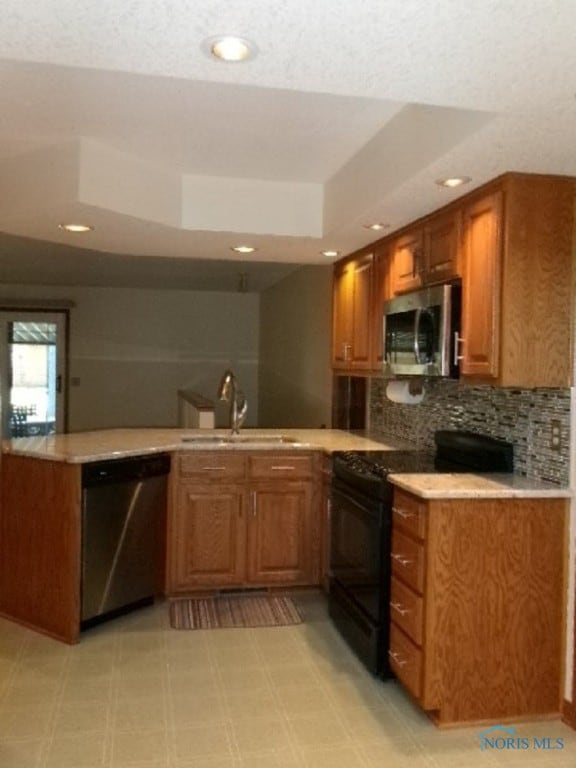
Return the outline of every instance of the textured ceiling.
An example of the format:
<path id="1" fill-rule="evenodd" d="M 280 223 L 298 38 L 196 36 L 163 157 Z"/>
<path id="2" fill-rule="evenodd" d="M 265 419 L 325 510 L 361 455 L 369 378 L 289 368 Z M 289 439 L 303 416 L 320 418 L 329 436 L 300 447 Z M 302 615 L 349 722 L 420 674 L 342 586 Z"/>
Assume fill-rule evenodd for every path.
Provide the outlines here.
<path id="1" fill-rule="evenodd" d="M 378 237 L 361 225 L 383 220 L 391 231 L 463 193 L 438 189 L 433 180 L 443 176 L 468 174 L 474 187 L 507 170 L 576 174 L 576 44 L 576 2 L 572 0 L 487 0 L 474 4 L 453 0 L 283 0 L 194 0 L 3 0 L 0 30 L 0 233 L 0 281 L 101 284 L 177 285 L 183 276 L 200 287 L 229 289 L 231 272 L 254 270 L 250 288 L 261 289 L 300 264 L 321 263 L 324 247 L 350 252 Z M 242 65 L 219 64 L 201 49 L 205 39 L 223 32 L 239 34 L 257 43 L 259 55 Z M 91 222 L 96 229 L 81 239 L 57 230 L 57 223 L 75 218 Z M 248 241 L 259 248 L 250 262 L 227 268 L 236 257 L 229 246 Z"/>

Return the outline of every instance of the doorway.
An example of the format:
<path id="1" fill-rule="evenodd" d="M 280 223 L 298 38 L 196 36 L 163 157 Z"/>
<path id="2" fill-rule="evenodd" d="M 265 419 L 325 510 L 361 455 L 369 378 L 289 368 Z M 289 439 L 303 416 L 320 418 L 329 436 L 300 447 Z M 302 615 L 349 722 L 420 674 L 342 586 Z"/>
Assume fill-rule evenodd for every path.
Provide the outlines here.
<path id="1" fill-rule="evenodd" d="M 18 310 L 0 310 L 0 406 L 2 434 L 3 438 L 43 436 L 66 431 L 67 419 L 66 363 L 67 359 L 68 311 Z"/>

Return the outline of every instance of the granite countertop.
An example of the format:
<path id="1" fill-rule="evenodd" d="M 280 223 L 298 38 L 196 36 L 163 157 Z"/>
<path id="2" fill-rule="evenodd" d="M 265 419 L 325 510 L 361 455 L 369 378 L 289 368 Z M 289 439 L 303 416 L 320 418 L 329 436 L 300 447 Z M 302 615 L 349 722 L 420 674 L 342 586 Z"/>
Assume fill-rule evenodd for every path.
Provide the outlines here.
<path id="1" fill-rule="evenodd" d="M 140 428 L 136 429 L 113 429 L 61 434 L 42 437 L 25 437 L 4 441 L 2 447 L 3 453 L 48 460 L 79 463 L 172 451 L 225 450 L 318 450 L 327 453 L 342 450 L 390 450 L 406 448 L 406 444 L 367 432 L 357 433 L 328 429 L 243 429 L 241 434 L 250 437 L 283 435 L 297 442 L 265 445 L 245 443 L 220 445 L 184 442 L 182 438 L 197 436 L 229 436 L 229 430 L 223 429 L 214 430 L 178 428 Z"/>
<path id="2" fill-rule="evenodd" d="M 393 474 L 389 478 L 393 484 L 413 494 L 426 499 L 505 498 L 569 498 L 571 494 L 570 489 L 561 487 L 554 484 L 527 478 L 519 475 L 507 474 L 462 474 L 441 473 L 437 474 Z"/>
<path id="3" fill-rule="evenodd" d="M 389 438 L 381 434 L 368 432 L 351 432 L 329 429 L 243 429 L 241 435 L 252 438 L 283 435 L 294 442 L 264 444 L 242 443 L 223 445 L 185 442 L 185 437 L 228 437 L 229 429 L 150 428 L 112 429 L 53 435 L 49 436 L 16 438 L 2 442 L 2 453 L 70 463 L 80 463 L 174 451 L 315 450 L 330 454 L 336 451 L 375 450 L 398 450 L 414 448 L 410 444 Z M 411 493 L 426 499 L 449 498 L 497 498 L 530 497 L 568 498 L 571 494 L 569 489 L 515 475 L 496 474 L 490 475 L 462 474 L 399 474 L 390 475 L 391 482 Z"/>

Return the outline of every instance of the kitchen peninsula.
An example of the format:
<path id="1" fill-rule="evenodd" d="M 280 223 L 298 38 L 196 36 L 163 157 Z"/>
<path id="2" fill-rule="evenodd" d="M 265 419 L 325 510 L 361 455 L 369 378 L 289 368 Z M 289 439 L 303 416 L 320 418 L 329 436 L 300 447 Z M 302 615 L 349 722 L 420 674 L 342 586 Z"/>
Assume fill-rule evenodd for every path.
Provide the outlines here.
<path id="1" fill-rule="evenodd" d="M 246 430 L 234 440 L 223 430 L 157 429 L 114 429 L 99 431 L 15 439 L 4 444 L 0 530 L 0 615 L 69 643 L 78 642 L 80 630 L 82 523 L 82 467 L 87 463 L 163 454 L 170 454 L 172 467 L 168 485 L 168 503 L 162 528 L 162 572 L 158 577 L 157 594 L 177 594 L 201 587 L 212 587 L 319 584 L 321 571 L 324 510 L 322 456 L 335 450 L 384 448 L 381 442 L 335 430 Z"/>
<path id="2" fill-rule="evenodd" d="M 238 439 L 224 442 L 228 434 L 225 430 L 149 429 L 117 429 L 17 439 L 4 443 L 0 529 L 0 615 L 72 644 L 80 638 L 82 465 L 91 462 L 164 453 L 171 455 L 165 542 L 165 572 L 157 591 L 172 596 L 201 588 L 256 586 L 319 585 L 325 572 L 327 457 L 336 450 L 381 450 L 407 447 L 378 436 L 362 436 L 338 430 L 244 430 Z M 503 498 L 565 498 L 567 490 L 513 476 L 488 480 L 490 494 Z M 480 498 L 487 485 L 473 475 L 472 495 Z M 445 484 L 445 494 L 452 498 L 463 495 L 462 484 L 456 489 Z M 219 521 L 207 530 L 206 522 L 215 514 Z"/>

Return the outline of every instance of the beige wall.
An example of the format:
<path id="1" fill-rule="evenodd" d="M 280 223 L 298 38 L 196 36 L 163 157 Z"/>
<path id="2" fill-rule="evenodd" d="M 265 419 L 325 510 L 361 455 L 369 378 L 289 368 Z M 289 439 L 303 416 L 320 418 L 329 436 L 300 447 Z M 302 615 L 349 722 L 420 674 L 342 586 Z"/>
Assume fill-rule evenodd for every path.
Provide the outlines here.
<path id="1" fill-rule="evenodd" d="M 310 427 L 331 426 L 331 384 L 330 361 L 332 288 L 332 266 L 311 266 L 302 268 L 261 294 L 260 319 L 260 346 L 259 393 L 260 427 Z"/>
<path id="2" fill-rule="evenodd" d="M 177 392 L 178 388 L 188 388 L 214 400 L 221 373 L 226 367 L 232 366 L 248 398 L 250 414 L 246 425 L 258 425 L 258 372 L 259 296 L 255 294 L 112 288 L 0 286 L 0 296 L 8 298 L 70 299 L 77 305 L 71 310 L 69 416 L 69 431 L 122 426 L 177 426 Z M 216 421 L 221 425 L 226 416 L 226 404 L 219 404 Z"/>

